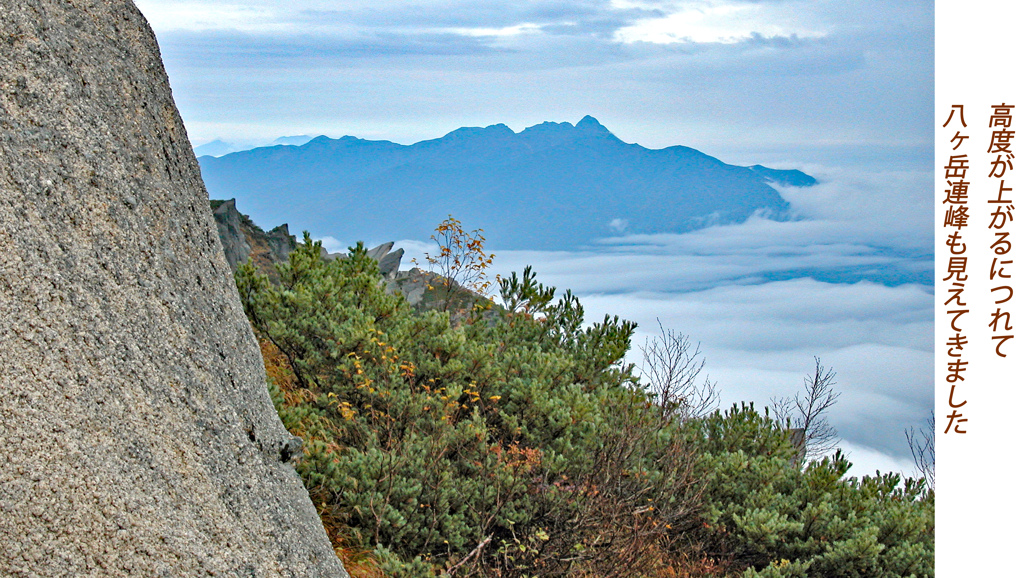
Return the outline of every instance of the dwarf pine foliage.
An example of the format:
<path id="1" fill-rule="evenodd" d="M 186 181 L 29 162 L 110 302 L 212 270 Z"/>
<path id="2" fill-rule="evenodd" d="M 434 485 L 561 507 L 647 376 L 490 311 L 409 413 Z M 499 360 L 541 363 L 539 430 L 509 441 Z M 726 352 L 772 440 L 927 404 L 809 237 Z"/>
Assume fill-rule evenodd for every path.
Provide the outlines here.
<path id="1" fill-rule="evenodd" d="M 304 455 L 297 466 L 333 542 L 352 568 L 377 576 L 932 576 L 934 496 L 921 481 L 890 474 L 857 480 L 843 478 L 849 465 L 840 454 L 801 467 L 782 425 L 746 406 L 691 419 L 663 409 L 624 360 L 635 325 L 612 316 L 586 327 L 579 299 L 540 285 L 529 270 L 501 284 L 503 306 L 455 315 L 448 311 L 414 312 L 400 295 L 387 293 L 376 264 L 359 245 L 347 259 L 324 261 L 309 236 L 279 269 L 280 284 L 272 284 L 250 264 L 238 268 L 236 279 L 244 307 L 264 351 L 272 396 L 286 428 L 305 439 Z"/>

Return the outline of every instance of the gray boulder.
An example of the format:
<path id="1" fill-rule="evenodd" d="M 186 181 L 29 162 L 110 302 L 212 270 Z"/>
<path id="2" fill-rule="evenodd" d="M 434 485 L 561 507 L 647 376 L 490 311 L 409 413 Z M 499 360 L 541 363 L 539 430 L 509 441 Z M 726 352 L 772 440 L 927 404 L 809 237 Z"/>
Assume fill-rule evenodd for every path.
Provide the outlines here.
<path id="1" fill-rule="evenodd" d="M 0 10 L 0 364 L 0 575 L 14 576 L 347 576 L 331 547 L 316 512 L 289 461 L 301 448 L 282 426 L 268 397 L 261 357 L 232 282 L 197 165 L 171 95 L 154 36 L 136 8 L 127 0 L 3 0 Z"/>
<path id="2" fill-rule="evenodd" d="M 404 255 L 404 249 L 401 248 L 396 251 L 390 252 L 379 259 L 379 267 L 381 272 L 385 279 L 392 279 L 396 277 L 401 264 L 401 260 Z"/>
<path id="3" fill-rule="evenodd" d="M 394 242 L 388 242 L 367 250 L 367 256 L 380 262 L 382 258 L 390 252 L 394 245 Z"/>

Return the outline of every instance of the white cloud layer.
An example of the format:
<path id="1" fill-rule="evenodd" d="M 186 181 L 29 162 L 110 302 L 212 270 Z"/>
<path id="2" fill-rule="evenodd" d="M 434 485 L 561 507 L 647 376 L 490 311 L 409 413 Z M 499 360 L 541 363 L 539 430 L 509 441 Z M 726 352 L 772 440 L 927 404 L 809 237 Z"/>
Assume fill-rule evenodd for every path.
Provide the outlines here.
<path id="1" fill-rule="evenodd" d="M 821 38 L 827 35 L 828 29 L 803 23 L 800 17 L 787 3 L 757 4 L 738 2 L 706 2 L 688 3 L 677 10 L 660 17 L 644 19 L 615 31 L 615 40 L 626 43 L 647 42 L 658 44 L 695 43 L 715 43 L 732 44 L 755 38 Z"/>
<path id="2" fill-rule="evenodd" d="M 801 390 L 804 376 L 813 371 L 815 356 L 837 372 L 837 389 L 844 394 L 829 418 L 844 439 L 904 460 L 907 456 L 902 431 L 925 419 L 932 404 L 932 296 L 923 286 L 887 287 L 873 284 L 839 285 L 803 279 L 749 286 L 729 286 L 688 293 L 582 294 L 588 321 L 597 321 L 607 312 L 639 323 L 635 345 L 656 333 L 659 322 L 698 341 L 707 360 L 705 372 L 721 389 L 723 405 L 753 401 L 759 408 L 769 405 L 771 398 L 793 395 Z M 640 361 L 634 350 L 629 360 Z"/>
<path id="3" fill-rule="evenodd" d="M 782 190 L 799 220 L 778 222 L 756 217 L 740 224 L 710 227 L 689 233 L 611 238 L 583 252 L 498 251 L 493 270 L 505 274 L 531 265 L 541 281 L 581 296 L 590 323 L 610 313 L 639 323 L 634 345 L 655 334 L 659 322 L 698 341 L 707 360 L 706 374 L 721 387 L 723 405 L 750 401 L 763 408 L 773 397 L 797 394 L 817 357 L 836 371 L 841 400 L 829 417 L 848 447 L 857 448 L 852 455 L 856 475 L 896 468 L 910 473 L 913 465 L 902 432 L 923 422 L 933 404 L 933 306 L 930 210 L 923 210 L 931 193 L 929 175 L 922 172 L 883 172 L 871 175 L 817 168 L 813 173 L 826 176 L 825 182 L 811 188 Z M 875 269 L 907 272 L 913 283 L 839 282 L 828 279 L 827 272 L 851 270 L 864 277 Z M 411 257 L 432 250 L 427 243 L 401 242 Z M 628 359 L 639 362 L 635 349 Z"/>

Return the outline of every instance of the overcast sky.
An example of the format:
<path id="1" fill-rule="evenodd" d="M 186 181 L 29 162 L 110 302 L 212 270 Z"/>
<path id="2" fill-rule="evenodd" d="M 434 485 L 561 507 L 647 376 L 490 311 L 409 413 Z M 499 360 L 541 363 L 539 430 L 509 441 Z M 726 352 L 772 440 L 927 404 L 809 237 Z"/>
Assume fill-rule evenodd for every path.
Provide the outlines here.
<path id="1" fill-rule="evenodd" d="M 272 138 L 288 134 L 354 135 L 409 143 L 439 136 L 461 126 L 483 126 L 502 122 L 517 130 L 545 120 L 574 122 L 591 113 L 624 140 L 655 148 L 684 143 L 713 155 L 773 148 L 790 150 L 848 144 L 914 148 L 930 146 L 933 91 L 932 2 L 885 2 L 848 0 L 680 1 L 410 1 L 238 0 L 139 0 L 159 37 L 176 98 L 195 144 L 219 138 Z"/>
<path id="2" fill-rule="evenodd" d="M 926 284 L 833 283 L 793 273 L 812 268 L 872 267 L 930 271 L 932 242 L 933 2 L 844 0 L 682 1 L 409 1 L 243 0 L 136 0 L 157 33 L 176 100 L 194 145 L 214 140 L 266 142 L 285 135 L 349 135 L 409 143 L 441 136 L 459 127 L 504 123 L 516 130 L 545 121 L 575 121 L 592 114 L 621 139 L 653 148 L 682 144 L 735 164 L 803 169 L 824 182 L 810 189 L 782 191 L 801 219 L 784 223 L 759 220 L 684 234 L 612 239 L 578 253 L 507 252 L 499 255 L 499 265 L 511 269 L 531 262 L 547 281 L 582 294 L 592 318 L 611 312 L 640 321 L 641 338 L 657 329 L 656 318 L 702 343 L 711 376 L 723 388 L 723 400 L 767 402 L 770 396 L 796 392 L 818 355 L 836 370 L 844 396 L 833 419 L 851 450 L 857 473 L 908 466 L 902 428 L 922 424 L 932 404 L 932 288 Z M 349 245 L 341 226 L 332 236 Z"/>

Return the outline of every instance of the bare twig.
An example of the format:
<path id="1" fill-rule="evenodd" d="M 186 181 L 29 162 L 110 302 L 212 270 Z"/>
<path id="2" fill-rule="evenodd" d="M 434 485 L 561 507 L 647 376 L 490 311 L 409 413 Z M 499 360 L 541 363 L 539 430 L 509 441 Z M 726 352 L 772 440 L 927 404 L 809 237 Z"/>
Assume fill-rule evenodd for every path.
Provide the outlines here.
<path id="1" fill-rule="evenodd" d="M 446 571 L 444 575 L 448 577 L 453 576 L 455 571 L 466 563 L 471 559 L 479 556 L 483 548 L 492 540 L 493 534 L 491 534 L 479 543 L 473 550 L 457 563 Z"/>
<path id="2" fill-rule="evenodd" d="M 923 476 L 928 487 L 934 491 L 935 488 L 935 417 L 933 411 L 928 420 L 926 428 L 914 429 L 905 429 L 905 435 L 913 456 L 916 470 Z M 921 437 L 917 438 L 917 432 Z"/>
<path id="3" fill-rule="evenodd" d="M 813 459 L 826 455 L 836 448 L 840 439 L 836 430 L 828 423 L 827 412 L 837 402 L 842 393 L 835 391 L 835 372 L 833 368 L 825 370 L 819 357 L 815 357 L 815 370 L 813 376 L 809 375 L 804 379 L 805 385 L 804 392 L 789 398 L 772 398 L 772 408 L 776 419 L 785 423 L 790 427 L 804 430 L 802 442 L 798 442 L 797 450 L 808 458 Z"/>
<path id="4" fill-rule="evenodd" d="M 643 358 L 640 368 L 641 376 L 647 380 L 649 390 L 655 394 L 664 420 L 674 416 L 683 419 L 701 417 L 717 408 L 719 397 L 716 385 L 706 378 L 701 383 L 699 376 L 705 364 L 705 360 L 698 357 L 701 353 L 699 343 L 693 348 L 688 337 L 664 328 L 659 319 L 660 334 L 653 339 L 647 339 L 640 348 Z"/>

